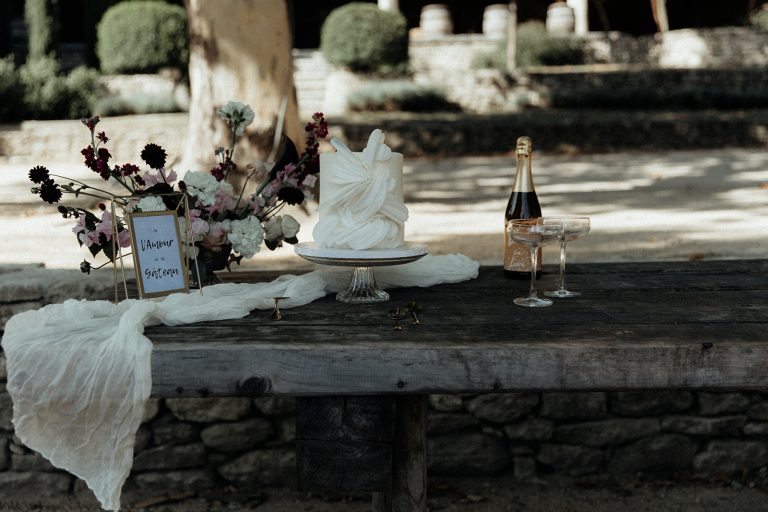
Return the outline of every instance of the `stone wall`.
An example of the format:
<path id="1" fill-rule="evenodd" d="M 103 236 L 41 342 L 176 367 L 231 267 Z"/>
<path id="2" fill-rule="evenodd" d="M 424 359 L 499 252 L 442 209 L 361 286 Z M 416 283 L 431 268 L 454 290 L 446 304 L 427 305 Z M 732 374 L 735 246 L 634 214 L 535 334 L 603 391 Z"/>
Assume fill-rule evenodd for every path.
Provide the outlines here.
<path id="1" fill-rule="evenodd" d="M 463 475 L 476 477 L 507 472 L 522 480 L 547 475 L 603 475 L 635 477 L 639 473 L 656 478 L 706 478 L 743 477 L 768 466 L 768 392 L 693 392 L 674 390 L 645 392 L 504 393 L 473 395 L 431 395 L 428 419 L 429 472 L 434 475 Z M 125 489 L 127 504 L 146 496 L 201 489 L 253 490 L 265 486 L 291 486 L 295 485 L 294 422 L 294 399 L 280 397 L 256 398 L 174 398 L 150 400 L 137 437 L 133 470 Z M 0 487 L 4 496 L 75 496 L 88 500 L 89 493 L 81 481 L 51 466 L 46 460 L 24 447 L 12 431 L 11 401 L 5 390 L 6 360 L 0 351 Z M 21 310 L 39 306 L 62 295 L 44 292 L 44 271 L 36 267 L 7 267 L 2 275 L 30 273 L 29 286 L 8 278 L 0 279 L 0 296 L 4 303 L 19 304 L 12 292 L 25 291 L 28 301 L 15 309 Z M 101 284 L 72 289 L 75 296 L 102 298 L 111 284 L 106 279 Z M 72 271 L 68 277 L 56 274 L 53 282 L 84 282 Z"/>
<path id="2" fill-rule="evenodd" d="M 666 33 L 635 37 L 627 34 L 612 32 L 608 33 L 594 32 L 587 34 L 587 59 L 589 63 L 606 63 L 628 65 L 642 65 L 666 68 L 703 68 L 764 67 L 768 66 L 768 32 L 745 27 L 719 27 L 715 28 L 684 29 L 673 30 Z"/>

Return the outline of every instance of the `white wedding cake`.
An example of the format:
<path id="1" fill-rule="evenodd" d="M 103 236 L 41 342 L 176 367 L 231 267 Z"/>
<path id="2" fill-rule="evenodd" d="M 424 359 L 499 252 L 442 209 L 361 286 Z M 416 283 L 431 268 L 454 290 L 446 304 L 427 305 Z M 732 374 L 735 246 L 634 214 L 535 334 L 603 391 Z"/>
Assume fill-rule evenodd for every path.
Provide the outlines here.
<path id="1" fill-rule="evenodd" d="M 400 248 L 404 243 L 404 224 L 408 217 L 408 210 L 403 201 L 403 155 L 392 151 L 384 142 L 384 133 L 377 129 L 371 133 L 366 148 L 361 152 L 352 152 L 342 142 L 335 138 L 330 141 L 336 153 L 324 153 L 320 155 L 320 193 L 319 220 L 313 232 L 314 239 L 318 247 L 359 250 Z"/>

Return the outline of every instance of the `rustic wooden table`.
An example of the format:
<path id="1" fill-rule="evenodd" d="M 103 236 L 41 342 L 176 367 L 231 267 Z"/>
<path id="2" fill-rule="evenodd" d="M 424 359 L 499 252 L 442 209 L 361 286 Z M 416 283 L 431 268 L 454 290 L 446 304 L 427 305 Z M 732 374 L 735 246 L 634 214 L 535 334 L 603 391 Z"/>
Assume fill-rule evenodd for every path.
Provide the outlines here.
<path id="1" fill-rule="evenodd" d="M 527 282 L 504 280 L 500 268 L 482 268 L 478 279 L 457 284 L 392 290 L 389 303 L 361 306 L 338 303 L 330 296 L 298 309 L 284 311 L 283 321 L 271 321 L 269 311 L 257 311 L 240 320 L 146 329 L 153 344 L 153 394 L 160 396 L 217 396 L 252 394 L 275 394 L 311 397 L 374 395 L 391 396 L 395 406 L 393 463 L 390 488 L 373 496 L 377 511 L 426 511 L 426 482 L 424 426 L 427 394 L 533 390 L 692 389 L 768 389 L 768 260 L 568 265 L 568 287 L 583 292 L 583 297 L 557 300 L 550 308 L 515 307 L 511 300 L 527 293 Z M 402 321 L 403 330 L 395 330 L 387 311 L 412 299 L 422 305 L 421 326 Z M 558 271 L 552 266 L 538 282 L 539 289 L 555 289 Z"/>

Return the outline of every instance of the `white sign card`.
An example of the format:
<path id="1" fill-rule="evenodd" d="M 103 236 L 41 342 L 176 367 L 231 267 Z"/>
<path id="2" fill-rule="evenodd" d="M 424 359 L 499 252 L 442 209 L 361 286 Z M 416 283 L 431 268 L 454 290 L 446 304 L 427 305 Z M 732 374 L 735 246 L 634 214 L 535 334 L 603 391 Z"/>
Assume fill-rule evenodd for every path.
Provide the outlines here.
<path id="1" fill-rule="evenodd" d="M 129 215 L 133 252 L 140 297 L 153 297 L 188 291 L 188 274 L 181 249 L 178 217 L 175 211 L 165 211 L 161 212 L 142 212 Z"/>

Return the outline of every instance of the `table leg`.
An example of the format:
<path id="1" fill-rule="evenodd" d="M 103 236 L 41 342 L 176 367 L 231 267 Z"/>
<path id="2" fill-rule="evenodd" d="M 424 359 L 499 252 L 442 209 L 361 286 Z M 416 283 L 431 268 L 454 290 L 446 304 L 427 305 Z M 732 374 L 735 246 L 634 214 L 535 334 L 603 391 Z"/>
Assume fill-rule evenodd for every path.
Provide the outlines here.
<path id="1" fill-rule="evenodd" d="M 396 397 L 395 428 L 393 454 L 392 489 L 390 493 L 375 493 L 373 497 L 373 512 L 427 512 L 426 425 L 427 395 L 406 395 Z"/>

